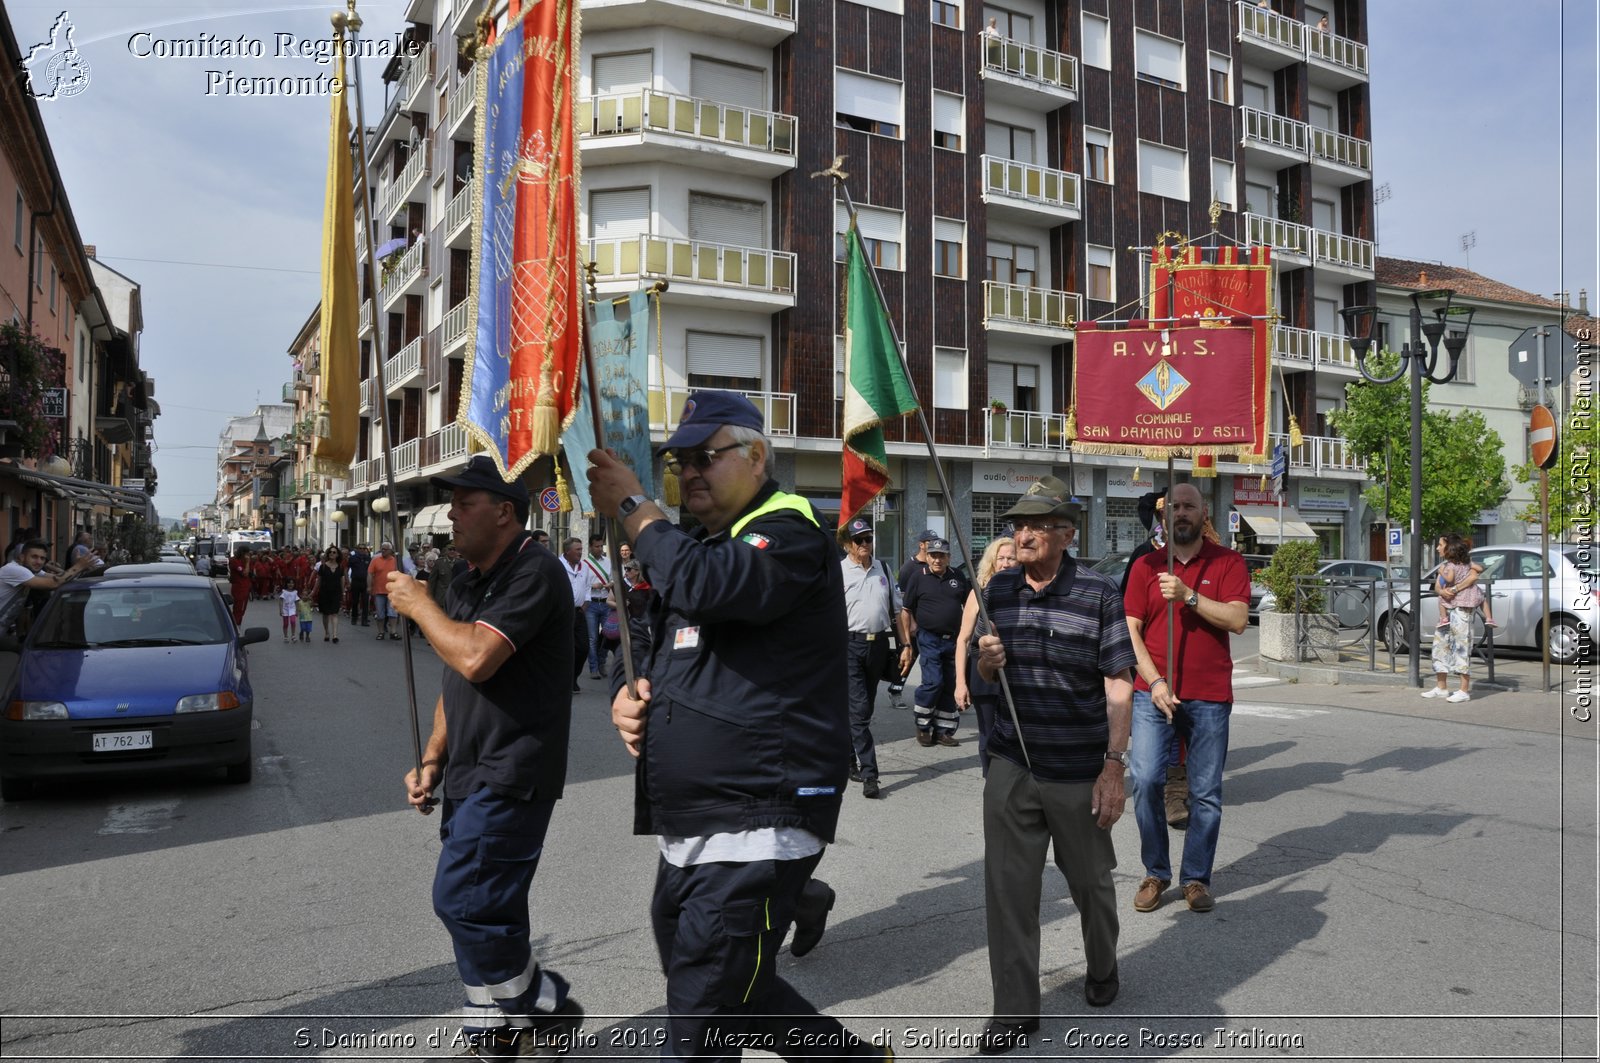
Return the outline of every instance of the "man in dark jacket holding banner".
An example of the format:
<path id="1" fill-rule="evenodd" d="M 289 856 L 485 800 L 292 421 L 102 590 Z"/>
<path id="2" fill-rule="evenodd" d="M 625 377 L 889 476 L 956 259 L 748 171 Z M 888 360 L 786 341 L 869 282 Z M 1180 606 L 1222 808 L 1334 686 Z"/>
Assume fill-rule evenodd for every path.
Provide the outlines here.
<path id="1" fill-rule="evenodd" d="M 633 624 L 637 691 L 627 690 L 618 667 L 613 677 L 613 719 L 629 751 L 637 757 L 635 833 L 657 835 L 660 850 L 651 916 L 666 983 L 670 1027 L 663 1058 L 737 1059 L 743 1047 L 759 1047 L 791 1059 L 805 1056 L 886 1058 L 889 1054 L 819 1013 L 775 972 L 774 958 L 827 843 L 834 839 L 850 753 L 845 666 L 845 609 L 837 552 L 806 500 L 780 490 L 767 472 L 771 453 L 760 412 L 742 395 L 708 390 L 692 394 L 666 446 L 668 469 L 680 476 L 684 508 L 703 525 L 692 535 L 672 526 L 625 464 L 606 452 L 593 451 L 588 475 L 597 513 L 618 517 L 657 593 L 649 625 Z"/>

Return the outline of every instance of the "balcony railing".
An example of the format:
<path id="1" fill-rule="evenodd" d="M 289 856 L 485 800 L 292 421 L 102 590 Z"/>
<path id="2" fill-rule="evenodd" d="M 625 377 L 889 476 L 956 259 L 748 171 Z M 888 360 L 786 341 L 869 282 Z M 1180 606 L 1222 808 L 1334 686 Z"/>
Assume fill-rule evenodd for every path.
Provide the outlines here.
<path id="1" fill-rule="evenodd" d="M 444 220 L 444 231 L 447 239 L 463 225 L 469 222 L 471 217 L 471 205 L 475 189 L 475 178 L 466 182 L 462 189 L 452 198 L 446 209 Z"/>
<path id="2" fill-rule="evenodd" d="M 1042 87 L 1075 94 L 1077 90 L 1077 60 L 1073 56 L 1036 45 L 1008 38 L 986 37 L 984 41 L 984 64 L 986 70 L 1024 80 Z"/>
<path id="3" fill-rule="evenodd" d="M 350 468 L 349 485 L 352 490 L 359 490 L 364 488 L 367 484 L 369 462 L 365 461 L 357 461 L 352 463 Z"/>
<path id="4" fill-rule="evenodd" d="M 590 260 L 596 263 L 598 280 L 656 276 L 689 283 L 725 286 L 792 296 L 796 255 L 789 252 L 725 245 L 648 235 L 606 240 L 591 240 L 589 247 Z"/>
<path id="5" fill-rule="evenodd" d="M 1299 156 L 1309 156 L 1309 125 L 1304 122 L 1257 108 L 1245 106 L 1241 108 L 1243 124 L 1243 138 L 1246 143 L 1256 142 L 1284 150 Z"/>
<path id="6" fill-rule="evenodd" d="M 1363 471 L 1364 467 L 1356 457 L 1349 443 L 1341 437 L 1315 436 L 1304 436 L 1300 447 L 1290 446 L 1289 435 L 1282 433 L 1270 433 L 1270 446 L 1282 445 L 1287 449 L 1290 467 L 1310 470 L 1314 472 L 1333 471 Z"/>
<path id="7" fill-rule="evenodd" d="M 985 193 L 1024 200 L 1046 206 L 1074 210 L 1080 210 L 1080 184 L 1078 174 L 990 155 L 984 155 Z"/>
<path id="8" fill-rule="evenodd" d="M 358 334 L 366 334 L 370 329 L 372 324 L 373 304 L 371 300 L 367 299 L 362 302 L 358 317 Z"/>
<path id="9" fill-rule="evenodd" d="M 735 106 L 713 101 L 644 89 L 633 93 L 594 96 L 578 102 L 578 129 L 583 137 L 602 137 L 619 134 L 655 133 L 699 139 L 724 145 L 767 151 L 793 158 L 795 151 L 796 118 L 778 112 Z"/>
<path id="10" fill-rule="evenodd" d="M 457 86 L 451 89 L 447 95 L 446 111 L 447 115 L 447 126 L 452 128 L 466 116 L 475 104 L 477 69 L 475 65 L 460 82 Z"/>
<path id="11" fill-rule="evenodd" d="M 473 324 L 473 312 L 475 305 L 470 296 L 450 309 L 446 314 L 443 323 L 443 346 L 447 351 L 457 343 L 465 340 Z"/>
<path id="12" fill-rule="evenodd" d="M 395 475 L 397 479 L 416 472 L 418 468 L 419 444 L 421 440 L 413 438 L 394 447 L 392 452 L 395 466 Z"/>
<path id="13" fill-rule="evenodd" d="M 763 433 L 769 436 L 795 436 L 796 429 L 797 394 L 787 392 L 742 391 L 736 392 L 750 400 L 763 415 L 764 424 Z M 693 390 L 687 387 L 664 387 L 654 384 L 649 391 L 649 415 L 652 428 L 668 432 L 675 430 L 685 401 Z"/>
<path id="14" fill-rule="evenodd" d="M 1318 30 L 1302 21 L 1259 6 L 1252 0 L 1238 0 L 1237 7 L 1241 37 L 1277 47 L 1304 60 L 1314 60 L 1338 67 L 1361 79 L 1369 77 L 1368 48 L 1359 42 L 1325 31 Z"/>
<path id="15" fill-rule="evenodd" d="M 1012 410 L 992 411 L 989 416 L 987 441 L 990 446 L 997 446 L 1059 450 L 1064 446 L 1066 418 L 1064 414 Z"/>
<path id="16" fill-rule="evenodd" d="M 423 176 L 428 174 L 428 152 L 425 145 L 419 145 L 412 153 L 398 177 L 383 190 L 378 202 L 377 215 L 381 221 L 388 221 L 407 200 L 411 190 Z"/>
<path id="17" fill-rule="evenodd" d="M 1373 272 L 1375 268 L 1375 244 L 1370 241 L 1314 228 L 1312 232 L 1316 262 L 1344 267 L 1365 272 Z"/>
<path id="18" fill-rule="evenodd" d="M 420 335 L 408 343 L 396 354 L 386 361 L 384 367 L 384 382 L 391 391 L 416 377 L 420 372 L 420 361 L 422 342 Z"/>
<path id="19" fill-rule="evenodd" d="M 1243 216 L 1246 224 L 1246 243 L 1250 245 L 1269 245 L 1275 249 L 1310 257 L 1310 227 L 1258 214 L 1248 213 Z"/>
<path id="20" fill-rule="evenodd" d="M 1319 368 L 1325 367 L 1359 373 L 1359 367 L 1354 350 L 1347 338 L 1340 335 L 1323 332 L 1312 333 L 1316 355 L 1316 363 Z"/>
<path id="21" fill-rule="evenodd" d="M 404 102 L 404 106 L 410 107 L 417 92 L 428 82 L 432 69 L 433 45 L 429 44 L 417 54 L 408 59 L 399 82 L 398 95 Z"/>
<path id="22" fill-rule="evenodd" d="M 1313 161 L 1323 161 L 1351 168 L 1371 172 L 1371 145 L 1369 141 L 1359 139 L 1345 134 L 1313 127 L 1310 132 L 1310 155 Z"/>
<path id="23" fill-rule="evenodd" d="M 752 13 L 793 20 L 795 0 L 713 0 L 727 6 L 741 8 Z"/>
<path id="24" fill-rule="evenodd" d="M 1366 78 L 1369 72 L 1367 46 L 1351 39 L 1339 36 L 1328 31 L 1320 31 L 1313 27 L 1308 27 L 1306 33 L 1306 50 L 1309 57 L 1340 67 L 1362 78 Z"/>
<path id="25" fill-rule="evenodd" d="M 465 428 L 458 423 L 452 422 L 438 430 L 437 434 L 439 441 L 439 463 L 451 463 L 465 456 L 469 450 L 469 440 Z"/>
<path id="26" fill-rule="evenodd" d="M 293 382 L 285 382 L 282 386 L 282 392 L 281 401 L 284 403 L 293 403 L 297 400 L 295 394 L 296 390 Z"/>
<path id="27" fill-rule="evenodd" d="M 985 307 L 985 323 L 999 321 L 1025 325 L 1066 330 L 1073 329 L 1082 315 L 1082 295 L 1077 293 L 991 281 L 984 281 Z"/>
<path id="28" fill-rule="evenodd" d="M 420 275 L 423 267 L 424 243 L 418 240 L 407 249 L 382 283 L 380 297 L 386 307 L 406 290 L 411 283 Z"/>
<path id="29" fill-rule="evenodd" d="M 1274 329 L 1273 346 L 1273 353 L 1280 361 L 1300 363 L 1308 367 L 1315 364 L 1315 354 L 1314 333 L 1310 330 L 1293 326 L 1279 325 Z"/>

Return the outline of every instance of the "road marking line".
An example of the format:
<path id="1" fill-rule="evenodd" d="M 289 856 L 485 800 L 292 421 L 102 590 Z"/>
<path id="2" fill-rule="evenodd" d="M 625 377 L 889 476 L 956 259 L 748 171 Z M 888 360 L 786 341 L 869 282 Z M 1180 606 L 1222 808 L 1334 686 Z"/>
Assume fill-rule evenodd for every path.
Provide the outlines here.
<path id="1" fill-rule="evenodd" d="M 126 834 L 148 834 L 170 829 L 174 813 L 180 802 L 172 801 L 114 805 L 110 807 L 105 819 L 97 833 L 101 835 Z"/>
<path id="2" fill-rule="evenodd" d="M 1235 702 L 1231 713 L 1239 715 L 1263 717 L 1288 720 L 1299 719 L 1328 714 L 1328 710 L 1250 703 L 1239 703 Z"/>
<path id="3" fill-rule="evenodd" d="M 1278 684 L 1284 681 L 1276 677 L 1271 676 L 1251 675 L 1235 675 L 1232 680 L 1232 686 L 1237 687 L 1247 687 Z"/>

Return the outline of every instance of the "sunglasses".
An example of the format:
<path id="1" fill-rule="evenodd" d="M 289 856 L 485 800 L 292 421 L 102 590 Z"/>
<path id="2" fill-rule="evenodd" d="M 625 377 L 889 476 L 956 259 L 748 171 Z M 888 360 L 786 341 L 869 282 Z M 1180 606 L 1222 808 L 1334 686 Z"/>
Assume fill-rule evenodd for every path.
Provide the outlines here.
<path id="1" fill-rule="evenodd" d="M 872 543 L 874 540 L 874 536 L 870 535 L 854 537 L 851 541 L 856 544 Z"/>
<path id="2" fill-rule="evenodd" d="M 682 451 L 672 451 L 664 461 L 664 468 L 674 475 L 680 475 L 686 467 L 699 471 L 707 470 L 722 453 L 743 448 L 749 444 L 732 444 L 714 448 L 699 448 Z"/>

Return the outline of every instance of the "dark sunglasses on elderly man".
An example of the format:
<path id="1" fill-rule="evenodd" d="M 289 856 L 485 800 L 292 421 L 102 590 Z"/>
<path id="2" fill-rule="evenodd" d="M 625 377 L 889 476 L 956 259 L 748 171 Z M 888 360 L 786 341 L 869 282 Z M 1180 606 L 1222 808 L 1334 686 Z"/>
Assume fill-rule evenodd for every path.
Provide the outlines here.
<path id="1" fill-rule="evenodd" d="M 713 448 L 697 448 L 671 452 L 664 462 L 664 468 L 674 475 L 681 475 L 685 467 L 700 471 L 708 469 L 722 453 L 743 448 L 749 444 L 737 443 Z"/>

